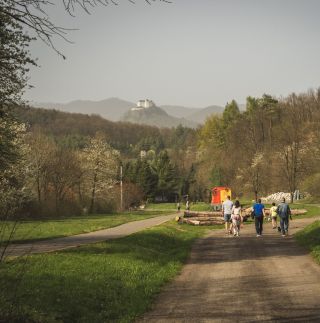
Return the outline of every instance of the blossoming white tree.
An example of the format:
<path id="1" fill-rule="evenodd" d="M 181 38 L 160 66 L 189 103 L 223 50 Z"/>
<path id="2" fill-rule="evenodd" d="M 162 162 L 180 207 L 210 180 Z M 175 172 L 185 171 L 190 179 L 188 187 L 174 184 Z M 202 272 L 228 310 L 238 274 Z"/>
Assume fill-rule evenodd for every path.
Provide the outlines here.
<path id="1" fill-rule="evenodd" d="M 119 152 L 110 146 L 102 135 L 97 134 L 95 137 L 90 140 L 90 144 L 81 152 L 82 166 L 84 171 L 83 176 L 83 182 L 84 190 L 89 193 L 90 198 L 89 205 L 89 212 L 93 213 L 97 196 L 103 199 L 105 199 L 108 193 L 117 181 L 117 177 L 119 168 Z"/>

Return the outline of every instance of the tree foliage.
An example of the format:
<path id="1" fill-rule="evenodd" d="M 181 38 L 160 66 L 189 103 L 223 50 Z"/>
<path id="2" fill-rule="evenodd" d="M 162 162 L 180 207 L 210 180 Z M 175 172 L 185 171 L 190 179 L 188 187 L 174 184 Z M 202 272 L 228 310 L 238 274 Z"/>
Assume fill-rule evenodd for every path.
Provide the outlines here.
<path id="1" fill-rule="evenodd" d="M 106 141 L 103 135 L 98 134 L 90 140 L 90 144 L 81 152 L 81 156 L 83 172 L 83 182 L 84 190 L 88 191 L 90 196 L 89 211 L 91 214 L 95 209 L 95 207 L 97 196 L 103 199 L 103 197 L 107 195 L 109 191 L 116 183 L 119 166 L 119 153 L 110 146 Z"/>
<path id="2" fill-rule="evenodd" d="M 30 42 L 32 38 L 26 34 L 18 23 L 9 16 L 5 15 L 1 10 L 1 5 L 0 8 L 0 111 L 2 110 L 10 104 L 19 102 L 23 89 L 27 86 L 28 72 L 28 65 L 34 65 L 36 64 L 34 60 L 30 58 L 30 54 L 28 48 Z"/>
<path id="3" fill-rule="evenodd" d="M 177 181 L 176 170 L 174 166 L 171 162 L 168 153 L 164 149 L 158 156 L 154 163 L 154 167 L 155 171 L 158 176 L 157 190 L 159 195 L 164 201 L 166 197 L 171 197 L 177 194 Z"/>
<path id="4" fill-rule="evenodd" d="M 28 146 L 24 144 L 24 139 L 26 130 L 25 125 L 9 118 L 0 118 L 0 141 L 4 154 L 0 156 L 0 221 L 11 218 L 20 207 L 30 198 L 30 194 L 25 186 L 27 171 L 27 166 L 26 159 L 29 152 Z M 0 234 L 2 231 L 0 228 Z"/>
<path id="5" fill-rule="evenodd" d="M 122 1 L 112 0 L 61 0 L 57 3 L 47 0 L 1 0 L 0 5 L 0 16 L 2 19 L 9 20 L 17 26 L 24 26 L 35 32 L 36 36 L 53 49 L 64 58 L 66 57 L 54 46 L 54 37 L 59 37 L 69 42 L 67 35 L 68 31 L 71 31 L 68 28 L 56 25 L 48 13 L 48 8 L 54 6 L 62 6 L 64 11 L 70 14 L 70 16 L 75 16 L 78 7 L 87 13 L 89 13 L 92 8 L 99 5 L 117 5 Z M 170 3 L 170 1 L 164 0 L 145 0 L 146 3 L 150 4 L 156 1 Z M 124 0 L 134 4 L 135 0 Z"/>
<path id="6" fill-rule="evenodd" d="M 260 98 L 248 97 L 245 112 L 239 112 L 234 102 L 227 106 L 222 116 L 213 116 L 208 119 L 199 134 L 199 140 L 201 156 L 203 167 L 210 168 L 213 173 L 219 172 L 220 184 L 231 186 L 236 194 L 250 193 L 257 197 L 262 194 L 266 194 L 281 190 L 285 190 L 291 193 L 303 185 L 304 180 L 313 172 L 318 173 L 319 148 L 318 144 L 319 133 L 318 128 L 320 106 L 319 102 L 319 90 L 298 95 L 294 94 L 280 100 L 276 99 L 269 95 L 264 95 Z"/>

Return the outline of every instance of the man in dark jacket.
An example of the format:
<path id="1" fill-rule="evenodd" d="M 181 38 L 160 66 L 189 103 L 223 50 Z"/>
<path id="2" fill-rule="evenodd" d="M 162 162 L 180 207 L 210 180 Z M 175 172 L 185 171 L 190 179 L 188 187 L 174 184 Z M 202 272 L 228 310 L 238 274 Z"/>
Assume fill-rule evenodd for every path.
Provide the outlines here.
<path id="1" fill-rule="evenodd" d="M 291 215 L 291 211 L 289 205 L 285 202 L 285 198 L 283 198 L 281 203 L 278 205 L 277 210 L 277 214 L 279 215 L 280 219 L 280 226 L 282 235 L 284 238 L 287 234 L 288 236 L 289 220 L 289 216 L 291 220 L 292 219 Z"/>

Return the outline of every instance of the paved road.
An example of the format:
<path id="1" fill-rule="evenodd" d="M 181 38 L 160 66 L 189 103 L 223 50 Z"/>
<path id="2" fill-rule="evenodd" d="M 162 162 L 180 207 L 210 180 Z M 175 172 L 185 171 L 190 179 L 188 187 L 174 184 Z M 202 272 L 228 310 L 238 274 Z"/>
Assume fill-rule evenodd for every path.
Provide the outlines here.
<path id="1" fill-rule="evenodd" d="M 143 220 L 135 221 L 124 224 L 111 228 L 88 233 L 53 239 L 24 244 L 12 244 L 6 251 L 6 257 L 26 255 L 32 253 L 39 253 L 50 252 L 78 246 L 113 239 L 120 238 L 131 234 L 163 223 L 174 218 L 177 214 L 170 214 L 147 219 Z M 2 251 L 0 247 L 0 254 Z"/>
<path id="2" fill-rule="evenodd" d="M 305 250 L 297 245 L 292 236 L 284 238 L 272 229 L 269 224 L 262 237 L 255 237 L 253 225 L 247 225 L 242 229 L 240 237 L 226 236 L 222 231 L 210 233 L 208 237 L 198 241 L 194 247 L 188 263 L 184 266 L 181 274 L 170 284 L 163 291 L 156 300 L 152 310 L 141 319 L 145 322 L 299 322 L 320 322 L 320 266 L 315 263 Z M 295 219 L 291 224 L 291 234 L 316 219 Z"/>

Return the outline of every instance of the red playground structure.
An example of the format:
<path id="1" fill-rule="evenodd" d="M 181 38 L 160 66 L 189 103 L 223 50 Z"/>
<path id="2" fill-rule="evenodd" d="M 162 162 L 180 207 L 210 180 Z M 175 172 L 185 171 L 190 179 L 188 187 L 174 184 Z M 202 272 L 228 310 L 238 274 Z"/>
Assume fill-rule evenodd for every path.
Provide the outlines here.
<path id="1" fill-rule="evenodd" d="M 224 201 L 226 200 L 227 196 L 230 196 L 231 198 L 231 189 L 227 187 L 224 187 L 220 186 L 218 187 L 213 187 L 211 191 L 212 191 L 212 194 L 211 205 L 214 210 L 221 210 L 221 206 Z"/>

